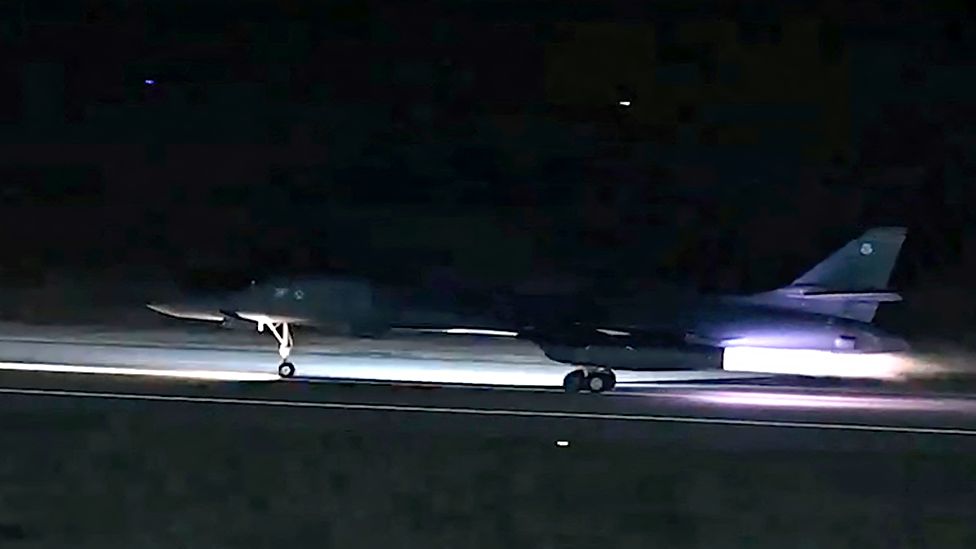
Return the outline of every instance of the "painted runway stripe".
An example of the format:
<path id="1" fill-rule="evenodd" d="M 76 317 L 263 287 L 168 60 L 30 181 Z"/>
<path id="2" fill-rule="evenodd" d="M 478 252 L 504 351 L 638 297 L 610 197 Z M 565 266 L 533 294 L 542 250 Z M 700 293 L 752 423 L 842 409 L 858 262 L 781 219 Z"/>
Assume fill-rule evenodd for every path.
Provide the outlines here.
<path id="1" fill-rule="evenodd" d="M 559 411 L 425 406 L 389 404 L 320 402 L 169 395 L 10 388 L 0 388 L 0 394 L 53 397 L 209 404 L 266 407 L 385 412 L 416 413 L 481 416 L 590 420 L 713 425 L 848 431 L 955 436 L 976 436 L 976 429 L 900 426 L 845 423 L 807 422 L 701 417 Z"/>

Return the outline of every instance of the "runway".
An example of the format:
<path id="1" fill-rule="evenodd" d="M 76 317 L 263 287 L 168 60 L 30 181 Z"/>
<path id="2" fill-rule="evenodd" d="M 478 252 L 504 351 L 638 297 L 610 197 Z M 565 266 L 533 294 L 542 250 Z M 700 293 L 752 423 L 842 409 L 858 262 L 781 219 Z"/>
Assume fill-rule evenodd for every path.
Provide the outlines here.
<path id="1" fill-rule="evenodd" d="M 147 538 L 168 546 L 191 537 L 210 547 L 239 547 L 254 539 L 328 540 L 339 546 L 394 546 L 419 533 L 429 545 L 494 547 L 513 543 L 507 532 L 518 532 L 532 545 L 565 546 L 578 539 L 616 547 L 749 545 L 756 538 L 787 546 L 800 536 L 824 547 L 850 541 L 846 531 L 864 532 L 863 539 L 911 539 L 921 546 L 972 546 L 930 525 L 971 533 L 973 498 L 969 486 L 976 453 L 976 394 L 923 390 L 892 384 L 865 385 L 847 382 L 817 387 L 784 380 L 715 379 L 647 382 L 605 394 L 568 394 L 544 384 L 488 384 L 485 379 L 511 380 L 511 371 L 529 370 L 529 381 L 558 381 L 565 370 L 518 341 L 438 338 L 361 341 L 300 335 L 296 364 L 310 377 L 283 381 L 268 375 L 277 362 L 273 347 L 257 334 L 166 329 L 0 326 L 0 440 L 3 444 L 0 501 L 17 502 L 1 509 L 0 545 L 95 547 L 145 545 Z M 336 380 L 330 366 L 338 364 L 346 375 L 383 372 L 394 378 L 426 372 L 466 372 L 468 384 Z M 755 533 L 742 538 L 742 524 L 755 524 Z M 580 520 L 580 508 L 600 522 Z M 433 524 L 451 536 L 430 534 Z"/>
<path id="2" fill-rule="evenodd" d="M 854 385 L 823 388 L 766 384 L 724 376 L 722 372 L 646 374 L 636 373 L 627 381 L 642 382 L 605 395 L 565 395 L 556 386 L 569 367 L 550 362 L 531 346 L 519 342 L 450 336 L 373 340 L 309 337 L 294 357 L 303 379 L 281 381 L 272 373 L 277 358 L 268 342 L 254 334 L 218 331 L 135 330 L 89 327 L 71 328 L 6 325 L 0 335 L 0 400 L 5 410 L 43 410 L 77 406 L 110 410 L 152 407 L 169 411 L 259 421 L 284 415 L 299 424 L 315 419 L 341 428 L 389 428 L 391 422 L 404 430 L 457 432 L 475 429 L 506 436 L 626 438 L 648 444 L 685 444 L 747 449 L 794 447 L 820 448 L 831 436 L 836 449 L 859 447 L 866 437 L 890 436 L 910 448 L 921 437 L 929 444 L 976 448 L 976 395 L 936 392 L 921 393 L 896 386 L 860 387 Z"/>

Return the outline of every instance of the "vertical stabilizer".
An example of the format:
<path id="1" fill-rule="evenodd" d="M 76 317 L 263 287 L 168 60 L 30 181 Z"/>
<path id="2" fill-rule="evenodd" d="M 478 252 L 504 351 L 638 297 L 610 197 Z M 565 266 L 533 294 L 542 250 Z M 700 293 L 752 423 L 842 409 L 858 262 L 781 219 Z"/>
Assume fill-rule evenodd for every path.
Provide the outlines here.
<path id="1" fill-rule="evenodd" d="M 870 229 L 857 238 L 852 240 L 798 278 L 786 287 L 752 297 L 756 301 L 775 306 L 852 319 L 867 322 L 872 321 L 880 303 L 900 300 L 900 296 L 887 290 L 894 267 L 907 233 L 905 227 L 880 227 Z"/>
<path id="2" fill-rule="evenodd" d="M 822 290 L 849 291 L 882 290 L 887 288 L 894 267 L 907 233 L 905 227 L 881 227 L 868 230 L 858 238 L 852 240 L 790 284 L 794 287 L 814 287 Z"/>

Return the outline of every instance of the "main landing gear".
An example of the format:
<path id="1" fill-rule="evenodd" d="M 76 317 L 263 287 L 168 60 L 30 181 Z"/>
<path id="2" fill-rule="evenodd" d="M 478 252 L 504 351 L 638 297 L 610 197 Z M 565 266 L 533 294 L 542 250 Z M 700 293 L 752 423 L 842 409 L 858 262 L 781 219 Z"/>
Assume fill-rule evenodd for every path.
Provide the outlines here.
<path id="1" fill-rule="evenodd" d="M 266 326 L 279 344 L 279 354 L 282 360 L 278 368 L 278 373 L 281 378 L 289 378 L 295 375 L 295 366 L 288 360 L 294 344 L 294 342 L 288 322 L 258 322 L 257 325 L 258 332 L 264 332 Z"/>
<path id="2" fill-rule="evenodd" d="M 587 391 L 591 393 L 600 393 L 613 390 L 616 384 L 616 378 L 611 369 L 597 369 L 593 370 L 581 369 L 576 369 L 565 376 L 563 384 L 564 390 L 568 393 L 576 393 L 582 391 Z"/>

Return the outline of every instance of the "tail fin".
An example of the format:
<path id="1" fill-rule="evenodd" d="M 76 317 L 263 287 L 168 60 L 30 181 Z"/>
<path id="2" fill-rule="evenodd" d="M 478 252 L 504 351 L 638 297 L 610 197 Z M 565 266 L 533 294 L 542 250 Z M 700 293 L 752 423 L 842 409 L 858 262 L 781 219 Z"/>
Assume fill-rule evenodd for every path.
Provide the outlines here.
<path id="1" fill-rule="evenodd" d="M 870 229 L 838 250 L 787 286 L 774 291 L 755 296 L 759 301 L 776 306 L 868 322 L 872 321 L 880 303 L 901 300 L 898 294 L 887 290 L 891 275 L 907 233 L 905 227 L 880 227 Z"/>
<path id="2" fill-rule="evenodd" d="M 879 290 L 887 288 L 896 261 L 908 231 L 903 227 L 880 227 L 870 229 L 859 237 L 852 240 L 792 283 L 791 287 L 811 287 L 823 290 L 848 291 Z"/>

